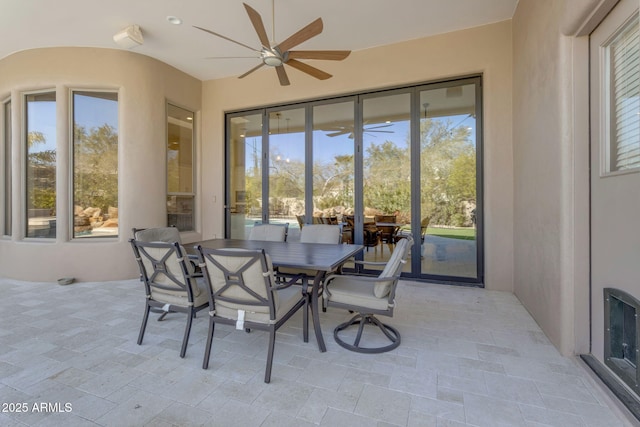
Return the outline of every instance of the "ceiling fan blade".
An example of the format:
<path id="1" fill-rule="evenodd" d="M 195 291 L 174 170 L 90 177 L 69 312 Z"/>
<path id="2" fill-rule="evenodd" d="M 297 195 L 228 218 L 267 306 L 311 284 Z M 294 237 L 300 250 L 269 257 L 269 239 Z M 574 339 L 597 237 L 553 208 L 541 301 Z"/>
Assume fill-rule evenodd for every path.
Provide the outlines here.
<path id="1" fill-rule="evenodd" d="M 365 130 L 371 130 L 384 128 L 392 126 L 392 124 L 388 123 L 390 124 L 386 124 L 375 126 L 373 126 L 365 128 Z"/>
<path id="2" fill-rule="evenodd" d="M 294 59 L 290 59 L 285 63 L 291 66 L 318 79 L 323 80 L 327 79 L 332 77 L 332 75 L 316 68 L 305 63 L 298 61 Z"/>
<path id="3" fill-rule="evenodd" d="M 279 44 L 277 47 L 283 54 L 288 51 L 292 48 L 317 35 L 321 33 L 323 28 L 323 23 L 321 18 L 319 18 L 314 21 L 303 28 Z"/>
<path id="4" fill-rule="evenodd" d="M 255 30 L 261 43 L 263 47 L 267 48 L 271 47 L 262 19 L 259 13 L 255 10 L 245 3 L 243 3 Z"/>
<path id="5" fill-rule="evenodd" d="M 260 59 L 260 57 L 258 56 L 215 56 L 211 57 L 205 57 L 205 59 Z"/>
<path id="6" fill-rule="evenodd" d="M 255 71 L 261 67 L 265 65 L 262 61 L 261 63 L 251 69 L 238 77 L 240 79 L 244 78 L 245 77 L 251 73 Z"/>
<path id="7" fill-rule="evenodd" d="M 308 51 L 288 51 L 288 58 L 299 59 L 307 59 L 330 60 L 343 60 L 348 57 L 351 51 L 347 50 L 312 50 Z"/>
<path id="8" fill-rule="evenodd" d="M 285 67 L 281 65 L 276 67 L 275 67 L 281 86 L 286 86 L 290 85 L 290 83 L 288 77 L 284 68 Z"/>
<path id="9" fill-rule="evenodd" d="M 249 49 L 256 52 L 260 52 L 260 51 L 242 43 L 234 40 L 222 35 L 206 29 L 196 26 L 192 26 L 195 28 L 213 35 L 224 39 Z"/>
<path id="10" fill-rule="evenodd" d="M 351 133 L 351 131 L 346 131 L 347 130 L 343 131 L 338 131 L 331 133 L 327 133 L 326 136 L 330 137 L 334 137 Z"/>

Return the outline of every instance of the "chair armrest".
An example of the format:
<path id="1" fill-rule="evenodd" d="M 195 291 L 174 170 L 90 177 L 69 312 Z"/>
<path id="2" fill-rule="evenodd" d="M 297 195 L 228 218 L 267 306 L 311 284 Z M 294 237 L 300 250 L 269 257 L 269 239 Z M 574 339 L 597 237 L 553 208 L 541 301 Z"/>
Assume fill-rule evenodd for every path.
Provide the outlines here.
<path id="1" fill-rule="evenodd" d="M 386 266 L 387 264 L 387 262 L 380 262 L 368 261 L 364 261 L 354 260 L 356 261 L 352 261 L 356 264 L 366 266 L 364 265 L 379 266 Z"/>
<path id="2" fill-rule="evenodd" d="M 277 282 L 276 286 L 273 286 L 272 289 L 278 290 L 287 288 L 295 284 L 301 279 L 302 279 L 303 287 L 303 293 L 306 293 L 306 289 L 308 285 L 308 281 L 306 280 L 306 276 L 303 274 L 298 274 L 298 275 L 290 277 L 288 281 L 282 282 Z M 281 276 L 279 277 L 283 277 L 285 276 Z"/>

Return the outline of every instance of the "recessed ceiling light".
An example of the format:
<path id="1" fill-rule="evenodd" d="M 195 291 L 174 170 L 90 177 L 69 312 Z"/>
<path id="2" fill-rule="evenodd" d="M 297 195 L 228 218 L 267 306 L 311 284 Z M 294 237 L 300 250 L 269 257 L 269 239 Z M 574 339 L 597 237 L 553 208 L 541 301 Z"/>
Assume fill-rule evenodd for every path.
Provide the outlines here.
<path id="1" fill-rule="evenodd" d="M 168 22 L 175 25 L 179 25 L 182 24 L 182 20 L 179 18 L 175 16 L 167 16 L 166 18 Z"/>

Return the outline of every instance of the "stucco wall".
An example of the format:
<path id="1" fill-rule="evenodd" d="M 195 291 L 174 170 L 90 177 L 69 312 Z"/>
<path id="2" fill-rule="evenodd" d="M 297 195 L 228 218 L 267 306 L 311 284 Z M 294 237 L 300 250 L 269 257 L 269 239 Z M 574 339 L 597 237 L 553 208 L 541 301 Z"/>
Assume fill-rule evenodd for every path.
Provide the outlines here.
<path id="1" fill-rule="evenodd" d="M 589 340 L 588 323 L 589 242 L 588 215 L 588 39 L 564 36 L 560 31 L 570 22 L 579 22 L 585 10 L 565 8 L 564 3 L 550 0 L 520 0 L 513 21 L 514 77 L 513 88 L 514 213 L 514 292 L 554 344 L 566 355 L 588 351 Z"/>
<path id="2" fill-rule="evenodd" d="M 128 241 L 132 227 L 146 227 L 166 224 L 166 151 L 165 106 L 167 100 L 195 111 L 201 108 L 202 82 L 163 63 L 143 55 L 121 50 L 82 48 L 52 48 L 23 51 L 0 60 L 0 101 L 12 95 L 13 209 L 14 225 L 11 239 L 0 239 L 0 276 L 39 281 L 52 281 L 58 278 L 72 276 L 84 281 L 130 278 L 137 276 L 137 270 Z M 70 241 L 70 184 L 69 171 L 70 159 L 69 102 L 71 89 L 104 89 L 117 90 L 119 95 L 119 215 L 120 237 L 115 239 Z M 24 160 L 22 156 L 23 92 L 45 89 L 57 91 L 57 155 L 58 159 L 57 186 L 57 238 L 45 242 L 24 239 L 25 220 L 22 178 Z"/>
<path id="3" fill-rule="evenodd" d="M 345 61 L 334 63 L 327 61 L 317 65 L 335 76 L 331 80 L 319 81 L 292 69 L 288 72 L 291 82 L 289 87 L 280 87 L 274 70 L 262 69 L 243 79 L 229 78 L 207 81 L 203 84 L 203 127 L 202 166 L 203 216 L 203 234 L 206 238 L 223 235 L 224 174 L 224 112 L 228 111 L 348 93 L 359 91 L 435 80 L 483 72 L 484 120 L 484 159 L 485 245 L 485 284 L 488 289 L 512 291 L 513 280 L 513 171 L 511 95 L 512 91 L 511 21 L 506 21 L 487 26 L 355 52 Z"/>

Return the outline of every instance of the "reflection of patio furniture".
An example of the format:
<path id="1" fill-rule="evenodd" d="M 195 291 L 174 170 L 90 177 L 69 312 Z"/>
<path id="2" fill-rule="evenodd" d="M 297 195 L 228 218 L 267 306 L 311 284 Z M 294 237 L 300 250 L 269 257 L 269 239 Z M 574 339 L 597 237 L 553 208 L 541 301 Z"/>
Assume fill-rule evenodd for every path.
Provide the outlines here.
<path id="1" fill-rule="evenodd" d="M 421 220 L 421 243 L 424 243 L 424 241 L 428 226 L 430 222 L 430 218 L 428 215 Z"/>
<path id="2" fill-rule="evenodd" d="M 399 226 L 396 222 L 396 215 L 375 215 L 374 219 L 377 227 L 380 233 L 380 239 L 381 243 L 394 244 L 396 235 L 399 228 Z"/>
<path id="3" fill-rule="evenodd" d="M 430 223 L 430 218 L 431 217 L 427 216 L 423 218 L 422 217 L 420 229 L 421 240 L 421 244 L 423 244 L 425 239 L 425 237 L 429 223 Z M 404 238 L 411 234 L 411 230 L 399 230 L 396 235 L 395 241 L 397 242 L 399 239 Z"/>
<path id="4" fill-rule="evenodd" d="M 374 223 L 365 223 L 363 227 L 363 244 L 367 249 L 370 247 L 377 247 L 380 242 L 379 230 Z"/>
<path id="5" fill-rule="evenodd" d="M 302 229 L 305 224 L 305 215 L 296 215 L 296 218 L 299 225 L 299 228 Z"/>

